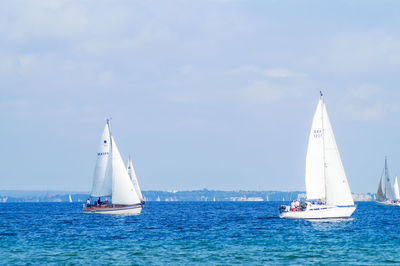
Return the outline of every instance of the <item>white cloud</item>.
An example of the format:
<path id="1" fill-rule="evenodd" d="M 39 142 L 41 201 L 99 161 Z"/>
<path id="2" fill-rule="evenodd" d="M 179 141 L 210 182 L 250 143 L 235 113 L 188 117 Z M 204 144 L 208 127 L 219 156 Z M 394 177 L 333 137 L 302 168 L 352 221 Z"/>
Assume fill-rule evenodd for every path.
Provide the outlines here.
<path id="1" fill-rule="evenodd" d="M 387 113 L 387 109 L 384 105 L 377 103 L 375 104 L 365 106 L 355 105 L 348 105 L 345 110 L 346 115 L 350 118 L 363 121 L 378 120 L 383 119 Z"/>
<path id="2" fill-rule="evenodd" d="M 288 78 L 303 77 L 307 76 L 305 74 L 297 73 L 289 69 L 285 68 L 267 68 L 265 69 L 257 66 L 251 65 L 247 65 L 249 66 L 244 66 L 232 69 L 227 71 L 226 73 L 234 75 L 240 75 L 255 74 L 266 77 L 271 78 Z"/>
<path id="3" fill-rule="evenodd" d="M 351 120 L 368 121 L 375 121 L 389 119 L 394 115 L 397 115 L 400 111 L 398 100 L 398 95 L 395 90 L 389 89 L 379 85 L 380 84 L 363 83 L 343 90 L 343 96 L 341 106 L 343 106 L 342 111 L 344 116 Z"/>
<path id="4" fill-rule="evenodd" d="M 302 74 L 298 74 L 288 69 L 282 69 L 277 68 L 273 69 L 267 69 L 262 72 L 265 76 L 272 78 L 290 78 L 304 76 L 306 75 Z"/>
<path id="5" fill-rule="evenodd" d="M 389 69 L 400 66 L 400 39 L 397 32 L 393 32 L 380 30 L 370 30 L 372 31 L 354 32 L 347 32 L 332 37 L 319 43 L 316 47 L 321 47 L 313 52 L 313 64 L 321 64 L 323 61 L 323 67 L 330 71 L 334 70 L 341 72 L 362 72 Z"/>
<path id="6" fill-rule="evenodd" d="M 19 58 L 18 59 L 19 65 L 20 65 L 22 69 L 27 69 L 31 68 L 35 66 L 37 62 L 37 57 L 33 55 L 21 55 L 17 57 Z"/>
<path id="7" fill-rule="evenodd" d="M 346 97 L 351 99 L 366 100 L 373 98 L 378 94 L 382 92 L 383 90 L 382 88 L 375 85 L 369 84 L 362 84 L 357 86 L 346 89 L 346 94 L 345 92 Z"/>
<path id="8" fill-rule="evenodd" d="M 283 95 L 283 90 L 280 88 L 276 86 L 270 84 L 264 81 L 258 80 L 253 83 L 249 86 L 242 89 L 240 92 L 239 96 L 243 98 L 252 102 L 273 102 L 281 99 Z"/>
<path id="9" fill-rule="evenodd" d="M 161 94 L 161 98 L 165 99 L 170 102 L 185 104 L 188 104 L 197 103 L 201 101 L 204 101 L 207 96 L 207 93 L 202 93 L 198 91 L 178 90 L 176 91 L 164 93 Z"/>

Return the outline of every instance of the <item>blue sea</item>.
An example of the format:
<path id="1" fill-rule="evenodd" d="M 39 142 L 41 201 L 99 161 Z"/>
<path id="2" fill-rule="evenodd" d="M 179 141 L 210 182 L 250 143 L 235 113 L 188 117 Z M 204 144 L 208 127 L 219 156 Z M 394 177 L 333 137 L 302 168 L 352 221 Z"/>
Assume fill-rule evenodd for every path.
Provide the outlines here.
<path id="1" fill-rule="evenodd" d="M 0 265 L 21 264 L 56 264 L 69 265 L 74 264 L 97 265 L 220 265 L 243 264 L 249 265 L 304 264 L 375 264 L 400 263 L 400 207 L 378 206 L 371 202 L 359 204 L 351 219 L 334 221 L 319 221 L 289 220 L 279 219 L 277 209 L 282 202 L 147 202 L 140 216 L 113 216 L 89 214 L 82 214 L 82 203 L 10 203 L 0 204 Z"/>

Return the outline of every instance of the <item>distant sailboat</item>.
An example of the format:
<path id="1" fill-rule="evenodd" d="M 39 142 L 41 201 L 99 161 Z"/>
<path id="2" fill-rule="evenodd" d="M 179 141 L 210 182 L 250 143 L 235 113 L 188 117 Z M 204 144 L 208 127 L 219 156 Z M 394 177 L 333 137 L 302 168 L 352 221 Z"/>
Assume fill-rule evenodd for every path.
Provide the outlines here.
<path id="1" fill-rule="evenodd" d="M 398 181 L 398 177 L 396 175 L 393 186 L 394 193 L 394 197 L 396 201 L 400 200 L 399 187 Z"/>
<path id="2" fill-rule="evenodd" d="M 127 166 L 127 171 L 133 185 L 138 196 L 141 201 L 142 205 L 143 204 L 145 203 L 144 198 L 141 192 L 137 178 L 132 162 L 131 158 L 129 156 Z"/>
<path id="3" fill-rule="evenodd" d="M 69 202 L 72 203 L 71 193 L 70 195 L 69 193 Z"/>
<path id="4" fill-rule="evenodd" d="M 95 198 L 95 204 L 87 204 L 83 209 L 83 213 L 116 214 L 133 215 L 140 214 L 143 204 L 142 204 L 130 179 L 129 175 L 122 159 L 115 141 L 111 133 L 108 119 L 102 135 L 101 141 L 97 155 L 97 159 L 93 181 L 91 197 Z M 111 203 L 107 201 L 103 202 L 101 201 L 101 197 L 107 197 L 112 196 Z"/>
<path id="5" fill-rule="evenodd" d="M 377 191 L 376 199 L 376 203 L 379 205 L 400 205 L 398 201 L 399 199 L 400 201 L 399 191 L 398 180 L 397 175 L 394 182 L 392 186 L 388 169 L 387 158 L 386 156 L 385 159 L 384 169 L 380 179 Z"/>
<path id="6" fill-rule="evenodd" d="M 306 171 L 305 176 L 307 197 L 307 201 L 296 204 L 293 202 L 292 206 L 287 206 L 281 205 L 279 209 L 281 218 L 304 219 L 349 218 L 356 209 L 347 179 L 336 143 L 322 94 L 322 92 L 313 119 L 311 131 L 309 137 L 308 147 L 306 159 Z"/>

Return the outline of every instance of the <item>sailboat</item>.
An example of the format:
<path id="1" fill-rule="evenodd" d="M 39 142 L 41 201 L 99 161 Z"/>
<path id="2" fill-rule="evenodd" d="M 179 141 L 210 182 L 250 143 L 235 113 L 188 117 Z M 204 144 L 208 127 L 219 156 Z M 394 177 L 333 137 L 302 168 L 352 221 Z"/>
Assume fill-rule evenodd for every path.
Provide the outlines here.
<path id="1" fill-rule="evenodd" d="M 393 188 L 394 193 L 394 197 L 396 201 L 400 201 L 400 195 L 399 190 L 398 177 L 396 176 L 394 181 Z"/>
<path id="2" fill-rule="evenodd" d="M 72 203 L 73 202 L 72 199 L 71 194 L 69 194 L 69 202 Z"/>
<path id="3" fill-rule="evenodd" d="M 305 179 L 307 200 L 303 202 L 293 201 L 291 206 L 280 205 L 279 209 L 281 218 L 302 219 L 319 219 L 346 218 L 350 217 L 356 208 L 342 163 L 326 108 L 324 101 L 322 92 L 320 92 L 320 98 L 313 118 L 311 130 L 309 137 L 306 159 L 306 164 Z"/>
<path id="4" fill-rule="evenodd" d="M 90 198 L 88 203 L 82 208 L 84 213 L 114 214 L 133 215 L 140 214 L 143 206 L 132 183 L 113 136 L 112 135 L 110 129 L 109 120 L 108 118 L 101 138 L 101 142 L 97 154 L 97 159 L 94 174 L 92 188 L 90 196 L 95 199 L 94 204 L 90 203 Z M 101 197 L 111 197 L 111 202 L 107 201 L 101 201 Z"/>
<path id="5" fill-rule="evenodd" d="M 377 192 L 376 199 L 376 203 L 379 205 L 400 205 L 399 200 L 400 200 L 399 191 L 398 180 L 397 175 L 394 182 L 392 186 L 388 169 L 387 158 L 386 156 L 385 159 L 384 169 L 381 176 L 378 187 Z"/>
<path id="6" fill-rule="evenodd" d="M 136 193 L 141 201 L 142 205 L 143 204 L 145 203 L 144 198 L 141 192 L 135 171 L 133 165 L 131 158 L 129 156 L 127 166 L 127 171 L 133 185 L 135 189 Z"/>

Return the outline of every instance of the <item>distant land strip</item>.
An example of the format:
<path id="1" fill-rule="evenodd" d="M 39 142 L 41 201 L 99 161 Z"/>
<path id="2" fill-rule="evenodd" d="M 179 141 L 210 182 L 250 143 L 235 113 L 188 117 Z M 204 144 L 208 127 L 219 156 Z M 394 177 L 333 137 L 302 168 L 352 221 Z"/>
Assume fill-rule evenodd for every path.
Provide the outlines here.
<path id="1" fill-rule="evenodd" d="M 161 201 L 165 202 L 184 201 L 290 201 L 298 199 L 304 199 L 306 196 L 305 192 L 301 191 L 281 192 L 283 191 L 247 191 L 243 190 L 235 191 L 228 191 L 201 189 L 203 190 L 181 191 L 174 190 L 170 191 L 164 191 L 150 190 L 142 192 L 146 201 Z M 6 190 L 0 190 L 0 203 L 15 202 L 69 202 L 71 197 L 72 202 L 85 202 L 89 195 L 89 192 L 58 191 L 54 190 L 50 191 L 7 190 Z M 375 198 L 375 194 L 371 193 L 353 193 L 353 199 L 356 201 L 373 201 Z"/>

